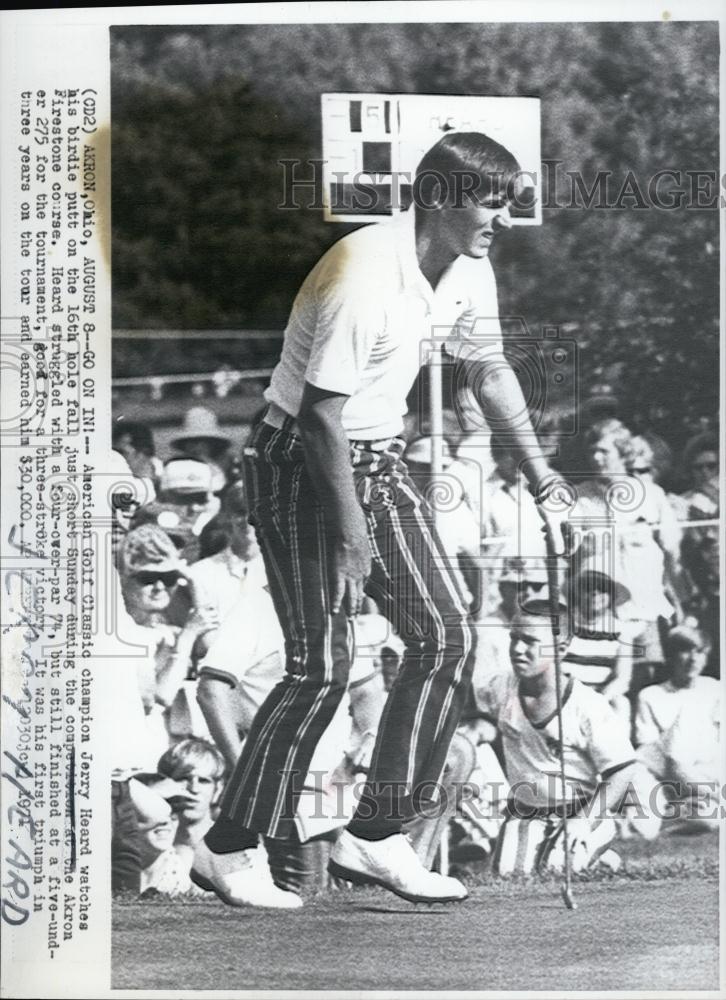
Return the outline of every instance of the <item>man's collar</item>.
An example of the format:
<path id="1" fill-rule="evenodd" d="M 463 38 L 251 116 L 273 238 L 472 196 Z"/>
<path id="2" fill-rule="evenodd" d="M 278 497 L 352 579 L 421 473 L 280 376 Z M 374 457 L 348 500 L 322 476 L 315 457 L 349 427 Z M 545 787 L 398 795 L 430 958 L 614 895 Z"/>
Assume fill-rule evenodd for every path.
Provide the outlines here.
<path id="1" fill-rule="evenodd" d="M 433 290 L 421 271 L 417 255 L 415 210 L 413 206 L 392 220 L 404 284 L 409 288 L 415 288 L 421 292 L 428 302 L 433 298 Z"/>

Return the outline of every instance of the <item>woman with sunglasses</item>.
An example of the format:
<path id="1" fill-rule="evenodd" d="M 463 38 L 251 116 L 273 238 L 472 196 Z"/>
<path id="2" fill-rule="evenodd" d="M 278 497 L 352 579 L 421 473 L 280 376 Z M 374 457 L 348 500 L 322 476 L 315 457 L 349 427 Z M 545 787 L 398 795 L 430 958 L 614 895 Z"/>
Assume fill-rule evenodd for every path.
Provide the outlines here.
<path id="1" fill-rule="evenodd" d="M 125 537 L 120 554 L 119 565 L 123 598 L 127 611 L 136 624 L 145 628 L 152 655 L 138 662 L 139 677 L 144 705 L 150 725 L 156 728 L 163 751 L 169 742 L 166 716 L 189 673 L 195 644 L 219 625 L 218 613 L 214 607 L 197 599 L 196 591 L 173 543 L 160 527 L 147 524 L 133 530 Z M 178 587 L 186 587 L 191 608 L 181 629 L 172 625 L 168 616 L 173 597 Z"/>

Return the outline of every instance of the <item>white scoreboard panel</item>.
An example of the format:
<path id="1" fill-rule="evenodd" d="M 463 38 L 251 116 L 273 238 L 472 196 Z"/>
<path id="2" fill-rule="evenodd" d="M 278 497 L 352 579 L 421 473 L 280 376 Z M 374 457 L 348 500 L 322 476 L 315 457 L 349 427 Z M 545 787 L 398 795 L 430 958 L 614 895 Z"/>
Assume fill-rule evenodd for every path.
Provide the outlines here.
<path id="1" fill-rule="evenodd" d="M 424 154 L 446 133 L 452 131 L 482 132 L 503 145 L 515 156 L 523 171 L 524 190 L 512 212 L 514 225 L 541 225 L 540 99 L 536 98 L 394 94 L 322 94 L 323 176 L 324 217 L 329 222 L 379 221 L 409 207 L 412 199 L 412 183 L 417 166 Z"/>

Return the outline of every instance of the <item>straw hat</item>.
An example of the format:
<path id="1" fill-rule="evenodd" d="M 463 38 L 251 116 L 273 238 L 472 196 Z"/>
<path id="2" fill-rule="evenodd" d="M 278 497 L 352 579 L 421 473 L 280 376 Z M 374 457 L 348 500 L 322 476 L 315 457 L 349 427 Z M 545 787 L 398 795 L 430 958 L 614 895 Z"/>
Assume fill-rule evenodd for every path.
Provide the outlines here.
<path id="1" fill-rule="evenodd" d="M 584 589 L 598 589 L 610 594 L 613 607 L 618 607 L 628 602 L 632 598 L 629 589 L 606 572 L 586 563 L 578 568 L 571 576 L 568 583 L 569 600 L 571 604 L 575 604 L 577 595 L 582 593 Z"/>
<path id="2" fill-rule="evenodd" d="M 206 439 L 215 441 L 219 444 L 227 446 L 231 443 L 231 438 L 223 434 L 219 425 L 216 414 L 211 410 L 203 406 L 189 408 L 185 416 L 182 428 L 182 433 L 171 441 L 172 447 L 181 448 L 186 441 L 197 439 Z"/>

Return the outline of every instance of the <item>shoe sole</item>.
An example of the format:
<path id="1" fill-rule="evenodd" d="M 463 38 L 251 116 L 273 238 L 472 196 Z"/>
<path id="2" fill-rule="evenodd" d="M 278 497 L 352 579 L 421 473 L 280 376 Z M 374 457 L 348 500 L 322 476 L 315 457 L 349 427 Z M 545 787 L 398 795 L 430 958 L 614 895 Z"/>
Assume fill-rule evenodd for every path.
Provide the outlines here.
<path id="1" fill-rule="evenodd" d="M 462 902 L 469 896 L 425 896 L 408 893 L 376 877 L 347 868 L 331 860 L 328 864 L 328 872 L 335 877 L 343 879 L 356 885 L 375 885 L 383 888 L 410 902 L 417 903 L 433 903 Z"/>
<path id="2" fill-rule="evenodd" d="M 218 889 L 211 881 L 207 879 L 192 868 L 189 874 L 190 879 L 196 886 L 205 891 L 213 893 L 222 901 L 226 904 L 232 906 L 240 906 L 240 904 L 236 904 L 223 892 Z"/>
<path id="3" fill-rule="evenodd" d="M 208 879 L 192 868 L 189 874 L 190 880 L 202 890 L 213 893 L 225 904 L 234 907 L 244 909 L 263 909 L 290 910 L 299 909 L 303 907 L 285 907 L 248 903 L 237 902 L 217 887 Z"/>

